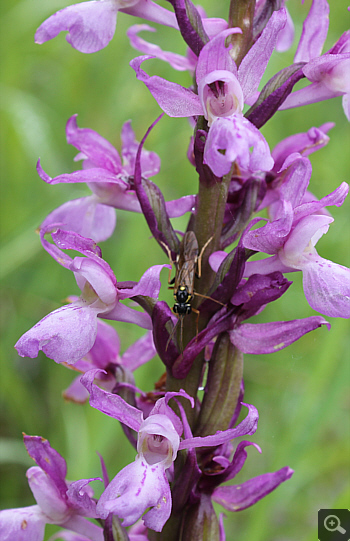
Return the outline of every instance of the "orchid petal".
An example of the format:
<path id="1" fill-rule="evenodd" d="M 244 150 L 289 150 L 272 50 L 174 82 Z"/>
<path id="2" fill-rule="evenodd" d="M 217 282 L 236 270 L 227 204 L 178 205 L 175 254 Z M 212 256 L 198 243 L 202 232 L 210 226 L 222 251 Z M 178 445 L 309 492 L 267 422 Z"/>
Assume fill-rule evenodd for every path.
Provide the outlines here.
<path id="1" fill-rule="evenodd" d="M 123 168 L 132 176 L 134 175 L 135 163 L 137 153 L 139 146 L 139 142 L 136 140 L 134 132 L 131 126 L 131 121 L 127 121 L 123 125 L 121 133 L 122 148 Z M 155 152 L 147 151 L 143 146 L 141 153 L 141 165 L 142 175 L 147 178 L 154 175 L 158 174 L 160 169 L 160 158 Z"/>
<path id="2" fill-rule="evenodd" d="M 108 239 L 112 234 L 115 228 L 116 222 L 116 213 L 112 207 L 98 203 L 96 197 L 93 195 L 87 197 L 81 198 L 66 202 L 48 215 L 42 223 L 40 227 L 45 228 L 54 223 L 60 223 L 68 229 L 76 232 L 85 237 L 92 238 L 96 242 L 100 242 Z"/>
<path id="3" fill-rule="evenodd" d="M 294 472 L 289 467 L 285 467 L 273 473 L 267 473 L 249 480 L 239 485 L 219 487 L 215 489 L 212 496 L 213 500 L 220 504 L 226 509 L 230 511 L 239 511 L 251 506 L 268 494 L 282 483 L 290 478 Z"/>
<path id="4" fill-rule="evenodd" d="M 75 532 L 67 530 L 62 530 L 49 537 L 51 538 L 47 541 L 57 541 L 55 540 L 64 541 L 90 541 L 92 540 L 83 535 L 75 533 Z M 101 527 L 101 534 L 103 537 L 103 531 Z"/>
<path id="5" fill-rule="evenodd" d="M 242 87 L 245 100 L 252 96 L 257 91 L 261 79 L 265 71 L 271 55 L 276 45 L 279 32 L 285 27 L 286 21 L 286 10 L 283 8 L 277 11 L 274 11 L 261 35 L 242 60 L 238 70 L 238 79 Z"/>
<path id="6" fill-rule="evenodd" d="M 255 274 L 269 274 L 278 271 L 283 273 L 288 272 L 294 272 L 298 269 L 295 269 L 282 263 L 278 255 L 274 255 L 268 258 L 251 261 L 247 261 L 244 272 L 244 277 L 246 278 L 251 276 Z"/>
<path id="7" fill-rule="evenodd" d="M 67 487 L 65 480 L 67 469 L 66 462 L 62 456 L 50 445 L 49 441 L 39 436 L 32 436 L 24 435 L 24 444 L 29 455 L 36 463 L 53 481 L 61 493 L 62 497 L 66 494 Z"/>
<path id="8" fill-rule="evenodd" d="M 229 480 L 234 478 L 241 470 L 245 463 L 247 455 L 246 447 L 251 446 L 255 447 L 260 454 L 262 452 L 260 447 L 256 443 L 247 441 L 240 441 L 238 444 L 231 462 L 230 461 L 223 473 L 219 473 L 220 477 L 223 476 L 225 482 Z M 212 460 L 217 461 L 215 458 Z"/>
<path id="9" fill-rule="evenodd" d="M 343 109 L 346 117 L 350 122 L 350 93 L 345 93 L 342 99 L 342 103 Z"/>
<path id="10" fill-rule="evenodd" d="M 244 353 L 251 354 L 266 354 L 281 350 L 293 343 L 305 334 L 314 330 L 322 325 L 326 325 L 329 330 L 330 324 L 318 315 L 303 319 L 290 321 L 258 324 L 244 324 L 237 326 L 234 330 L 229 332 L 232 343 Z"/>
<path id="11" fill-rule="evenodd" d="M 108 310 L 108 308 L 114 305 L 117 299 L 117 292 L 114 281 L 111 278 L 110 273 L 107 273 L 105 269 L 95 261 L 86 257 L 75 257 L 71 266 L 71 270 L 75 273 L 77 282 L 80 288 L 84 293 L 85 281 L 87 281 L 99 298 L 106 306 L 100 308 L 99 313 L 102 313 Z"/>
<path id="12" fill-rule="evenodd" d="M 87 539 L 86 541 L 105 541 L 104 533 L 102 528 L 93 523 L 87 519 L 75 513 L 76 514 L 71 515 L 68 519 L 62 526 L 68 529 L 81 532 Z M 73 539 L 68 541 L 84 541 L 84 536 L 82 540 L 78 538 L 77 540 Z"/>
<path id="13" fill-rule="evenodd" d="M 69 269 L 72 262 L 72 258 L 65 253 L 60 250 L 56 245 L 49 242 L 45 239 L 45 233 L 51 233 L 57 230 L 57 224 L 51 224 L 46 227 L 40 229 L 40 239 L 43 246 L 46 251 L 61 265 L 65 268 Z"/>
<path id="14" fill-rule="evenodd" d="M 76 171 L 72 173 L 62 174 L 52 178 L 48 175 L 46 173 L 42 168 L 39 160 L 37 164 L 37 171 L 40 177 L 44 181 L 49 184 L 68 183 L 113 183 L 120 184 L 124 182 L 117 178 L 115 174 L 106 170 L 101 168 L 95 168 L 87 169 L 80 171 Z"/>
<path id="15" fill-rule="evenodd" d="M 211 267 L 214 272 L 217 272 L 220 266 L 223 261 L 227 256 L 227 252 L 221 251 L 216 251 L 211 254 L 209 258 L 209 263 Z"/>
<path id="16" fill-rule="evenodd" d="M 119 358 L 118 356 L 120 351 L 120 339 L 116 330 L 110 325 L 99 319 L 98 318 L 97 325 L 98 330 L 95 342 L 92 348 L 88 353 L 88 357 L 94 367 L 99 368 L 104 368 L 108 365 L 117 363 Z"/>
<path id="17" fill-rule="evenodd" d="M 234 428 L 223 431 L 219 431 L 214 435 L 202 437 L 185 438 L 180 444 L 179 449 L 185 449 L 203 447 L 208 447 L 217 446 L 229 441 L 237 437 L 244 436 L 250 434 L 254 434 L 257 428 L 258 419 L 259 417 L 256 409 L 253 405 L 245 404 L 249 411 L 247 417 L 238 425 Z"/>
<path id="18" fill-rule="evenodd" d="M 229 118 L 217 118 L 211 127 L 206 142 L 204 152 L 204 161 L 219 178 L 225 175 L 230 171 L 233 162 L 237 160 L 238 164 L 245 170 L 252 172 L 260 170 L 267 171 L 273 167 L 273 163 L 267 143 L 257 128 L 241 115 L 234 115 Z M 249 151 L 253 146 L 253 152 Z"/>
<path id="19" fill-rule="evenodd" d="M 44 537 L 45 525 L 47 521 L 37 504 L 32 506 L 16 509 L 0 510 L 0 537 L 2 541 L 43 541 Z"/>
<path id="20" fill-rule="evenodd" d="M 279 110 L 284 110 L 288 109 L 302 106 L 307 105 L 321 101 L 327 100 L 338 96 L 342 96 L 343 92 L 333 90 L 324 85 L 323 81 L 317 82 L 305 87 L 290 94 L 279 108 Z"/>
<path id="21" fill-rule="evenodd" d="M 291 154 L 285 161 L 281 169 L 281 171 L 287 170 L 283 182 L 279 191 L 280 197 L 290 203 L 293 209 L 299 204 L 300 204 L 306 192 L 311 177 L 312 169 L 310 161 L 308 158 L 304 158 L 298 154 Z M 273 219 L 279 215 L 275 210 L 270 209 L 270 213 Z"/>
<path id="22" fill-rule="evenodd" d="M 291 204 L 287 201 L 283 200 L 280 202 L 279 209 L 278 218 L 271 222 L 269 222 L 261 227 L 247 232 L 243 238 L 243 245 L 247 248 L 256 251 L 260 251 L 269 254 L 275 254 L 284 244 L 287 236 L 290 232 L 293 221 L 293 210 Z"/>
<path id="23" fill-rule="evenodd" d="M 302 267 L 303 275 L 303 286 L 305 295 L 308 302 L 313 309 L 326 315 L 332 317 L 350 318 L 350 269 L 328 260 L 325 260 L 316 254 Z"/>
<path id="24" fill-rule="evenodd" d="M 116 25 L 118 6 L 113 0 L 95 1 L 94 0 L 69 6 L 59 11 L 43 22 L 36 32 L 35 37 L 35 42 L 41 44 L 56 37 L 62 31 L 68 31 L 66 39 L 74 48 L 84 53 L 93 53 L 107 46 L 113 37 Z"/>
<path id="25" fill-rule="evenodd" d="M 62 396 L 63 396 L 65 400 L 73 402 L 79 404 L 83 404 L 89 399 L 89 394 L 87 390 L 83 386 L 80 381 L 80 375 L 74 379 L 67 389 L 62 392 Z"/>
<path id="26" fill-rule="evenodd" d="M 334 205 L 340 207 L 344 202 L 348 194 L 349 190 L 349 185 L 344 181 L 338 188 L 320 200 L 315 200 L 315 196 L 307 201 L 305 201 L 305 195 L 303 201 L 294 211 L 294 221 L 296 222 L 303 218 L 312 214 L 318 213 L 319 214 L 324 213 L 328 215 L 325 211 L 326 206 Z"/>
<path id="27" fill-rule="evenodd" d="M 47 517 L 47 522 L 54 523 L 61 523 L 65 521 L 68 516 L 68 506 L 66 498 L 61 493 L 51 477 L 39 467 L 35 466 L 28 469 L 26 473 L 28 479 L 28 483 L 33 494 L 37 502 L 45 517 Z"/>
<path id="28" fill-rule="evenodd" d="M 275 163 L 274 170 L 278 172 L 281 168 L 286 158 L 292 153 L 297 152 L 303 156 L 307 156 L 319 149 L 328 144 L 329 138 L 327 132 L 336 125 L 332 122 L 328 122 L 318 128 L 314 127 L 310 128 L 307 132 L 295 134 L 284 139 L 276 145 L 272 152 L 272 156 Z"/>
<path id="29" fill-rule="evenodd" d="M 144 459 L 138 459 L 120 471 L 117 475 L 110 483 L 100 497 L 97 507 L 98 512 L 102 518 L 106 518 L 110 512 L 116 514 L 119 518 L 123 519 L 123 526 L 128 526 L 134 523 L 143 515 L 144 525 L 156 531 L 161 531 L 171 512 L 171 494 L 169 484 L 165 475 L 164 467 L 158 464 L 148 465 Z M 149 508 L 151 508 L 144 516 L 143 513 Z"/>
<path id="30" fill-rule="evenodd" d="M 219 541 L 226 541 L 226 535 L 224 527 L 223 520 L 223 519 L 227 516 L 222 513 L 220 513 L 219 516 Z"/>
<path id="31" fill-rule="evenodd" d="M 350 79 L 349 75 L 350 63 L 350 52 L 340 54 L 326 54 L 313 60 L 304 66 L 303 71 L 306 77 L 313 82 L 323 82 L 324 85 L 335 93 L 341 92 L 342 93 L 350 91 Z"/>
<path id="32" fill-rule="evenodd" d="M 298 62 L 303 61 L 307 62 L 316 57 L 320 56 L 325 41 L 327 36 L 329 23 L 329 6 L 327 0 L 313 0 L 310 10 L 304 22 L 302 33 L 295 56 L 294 62 Z"/>
<path id="33" fill-rule="evenodd" d="M 42 228 L 40 232 L 43 234 L 50 233 L 55 245 L 62 250 L 74 250 L 79 252 L 95 263 L 101 266 L 105 270 L 110 272 L 111 276 L 114 276 L 110 266 L 101 257 L 102 253 L 100 248 L 93 239 L 86 238 L 81 235 L 69 230 L 61 229 L 58 224 L 51 224 L 48 231 Z M 79 258 L 75 258 L 71 261 L 73 265 L 74 260 Z M 78 259 L 84 259 L 83 257 Z"/>
<path id="34" fill-rule="evenodd" d="M 193 409 L 194 403 L 193 397 L 189 396 L 182 388 L 179 392 L 167 392 L 164 397 L 158 399 L 150 413 L 151 416 L 161 414 L 167 416 L 171 421 L 178 435 L 181 436 L 183 432 L 183 426 L 181 421 L 170 406 L 169 407 L 168 403 L 172 398 L 181 397 L 185 398 L 189 400 Z"/>
<path id="35" fill-rule="evenodd" d="M 86 517 L 97 518 L 96 509 L 96 503 L 94 499 L 89 495 L 89 491 L 92 496 L 92 490 L 88 485 L 90 482 L 98 480 L 102 482 L 102 478 L 90 478 L 76 481 L 70 483 L 67 491 L 67 495 L 70 505 L 75 509 L 77 513 Z"/>
<path id="36" fill-rule="evenodd" d="M 195 68 L 195 64 L 190 59 L 178 54 L 162 50 L 159 46 L 144 40 L 138 36 L 138 33 L 142 31 L 148 31 L 155 32 L 155 29 L 145 24 L 141 24 L 137 25 L 134 25 L 127 30 L 127 37 L 128 35 L 132 47 L 146 55 L 151 55 L 168 63 L 175 69 L 179 71 L 185 71 L 187 70 L 193 72 Z"/>
<path id="37" fill-rule="evenodd" d="M 243 32 L 240 28 L 230 28 L 225 30 L 211 39 L 202 49 L 199 55 L 196 70 L 196 79 L 198 86 L 204 78 L 214 71 L 227 71 L 237 75 L 237 66 L 229 53 L 230 47 L 226 47 L 225 44 L 226 38 L 230 35 Z"/>
<path id="38" fill-rule="evenodd" d="M 199 115 L 203 115 L 203 110 L 198 96 L 193 91 L 186 89 L 179 85 L 168 81 L 158 76 L 150 76 L 140 68 L 142 62 L 153 57 L 147 56 L 142 56 L 134 59 L 130 62 L 130 66 L 135 70 L 137 78 L 144 83 L 165 113 L 172 117 L 183 117 Z"/>
<path id="39" fill-rule="evenodd" d="M 125 402 L 119 395 L 113 394 L 103 390 L 93 383 L 94 379 L 101 370 L 97 369 L 92 369 L 84 374 L 81 378 L 81 382 L 86 388 L 90 394 L 90 405 L 103 413 L 112 417 L 134 430 L 138 432 L 139 429 L 143 420 L 143 416 L 141 411 Z"/>
<path id="40" fill-rule="evenodd" d="M 95 541 L 104 541 L 104 536 L 102 528 L 78 515 L 73 516 L 65 522 L 63 526 L 66 528 L 72 528 L 72 530 L 77 530 L 86 534 L 84 535 L 81 533 L 75 533 L 75 531 L 66 530 L 62 530 L 51 536 L 47 541 L 91 541 L 92 539 Z"/>
<path id="41" fill-rule="evenodd" d="M 129 1 L 129 6 L 124 5 L 126 4 L 125 0 L 123 2 L 123 7 L 120 7 L 120 11 L 121 11 L 130 15 L 144 19 L 163 25 L 178 29 L 177 19 L 174 13 L 151 1 L 152 0 L 147 0 Z"/>
<path id="42" fill-rule="evenodd" d="M 88 261 L 91 263 L 90 268 L 91 277 L 93 273 L 92 269 L 95 268 L 97 275 L 102 272 L 105 274 L 105 279 L 109 281 L 113 286 L 116 285 L 116 279 L 112 270 L 108 263 L 102 259 L 100 247 L 91 239 L 82 236 L 72 231 L 61 229 L 58 224 L 52 224 L 48 231 L 44 229 L 40 229 L 41 240 L 46 250 L 51 254 L 50 250 L 53 246 L 45 242 L 43 238 L 46 233 L 50 232 L 55 245 L 60 248 L 58 252 L 53 252 L 56 260 L 65 267 L 66 265 L 66 254 L 61 250 L 75 250 L 86 256 L 85 258 L 77 257 L 72 260 L 69 258 L 71 262 L 68 266 L 69 269 L 75 271 L 79 274 L 79 269 L 81 266 L 81 261 Z"/>
<path id="43" fill-rule="evenodd" d="M 73 364 L 86 354 L 93 347 L 97 332 L 97 317 L 98 309 L 94 309 L 89 306 L 85 306 L 78 302 L 62 307 L 47 315 L 31 329 L 24 334 L 18 341 L 15 346 L 19 355 L 23 357 L 37 357 L 39 350 L 43 351 L 47 357 L 52 358 L 55 362 Z"/>
<path id="44" fill-rule="evenodd" d="M 160 273 L 163 268 L 172 268 L 168 263 L 163 265 L 155 265 L 149 268 L 143 275 L 137 284 L 131 289 L 119 290 L 119 298 L 124 299 L 137 296 L 139 295 L 144 296 L 150 296 L 148 297 L 158 298 L 159 293 L 161 285 L 159 277 Z"/>
<path id="45" fill-rule="evenodd" d="M 151 330 L 152 328 L 152 322 L 151 318 L 147 313 L 136 310 L 129 307 L 119 302 L 117 302 L 112 310 L 103 313 L 103 318 L 108 320 L 121 321 L 131 323 L 139 326 L 144 329 Z"/>
<path id="46" fill-rule="evenodd" d="M 313 246 L 315 246 L 320 237 L 327 232 L 330 224 L 334 221 L 332 217 L 325 215 L 316 215 L 318 214 L 308 216 L 300 220 L 293 229 L 284 246 L 279 255 L 283 263 L 292 267 L 299 268 L 299 269 L 303 266 L 303 262 L 308 260 L 313 252 Z"/>
<path id="47" fill-rule="evenodd" d="M 280 30 L 277 39 L 276 46 L 275 48 L 277 52 L 285 52 L 291 48 L 294 40 L 294 24 L 289 12 L 287 8 L 285 8 L 286 12 L 286 24 L 284 28 Z"/>
<path id="48" fill-rule="evenodd" d="M 75 147 L 96 167 L 105 169 L 117 175 L 121 170 L 121 162 L 119 154 L 113 145 L 95 131 L 88 128 L 79 128 L 76 121 L 77 115 L 74 115 L 68 119 L 66 126 L 66 134 L 67 142 Z"/>
<path id="49" fill-rule="evenodd" d="M 226 20 L 219 18 L 207 18 L 203 13 L 202 20 L 203 26 L 205 31 L 210 39 L 217 35 L 228 28 L 228 23 Z M 197 9 L 199 12 L 198 7 L 200 6 L 197 6 Z"/>
<path id="50" fill-rule="evenodd" d="M 350 41 L 350 30 L 348 30 L 344 32 L 333 46 L 328 52 L 328 53 L 333 54 L 337 54 L 342 53 L 347 51 Z M 350 11 L 350 8 L 348 8 L 348 11 Z"/>
<path id="51" fill-rule="evenodd" d="M 187 195 L 175 200 L 167 201 L 166 204 L 166 209 L 168 214 L 170 218 L 174 218 L 182 216 L 184 214 L 193 210 L 195 206 L 196 202 L 196 195 Z"/>
<path id="52" fill-rule="evenodd" d="M 156 355 L 157 352 L 154 345 L 152 333 L 148 332 L 142 337 L 130 346 L 124 353 L 121 358 L 121 364 L 127 368 L 131 371 L 135 370 L 140 366 L 147 362 Z"/>

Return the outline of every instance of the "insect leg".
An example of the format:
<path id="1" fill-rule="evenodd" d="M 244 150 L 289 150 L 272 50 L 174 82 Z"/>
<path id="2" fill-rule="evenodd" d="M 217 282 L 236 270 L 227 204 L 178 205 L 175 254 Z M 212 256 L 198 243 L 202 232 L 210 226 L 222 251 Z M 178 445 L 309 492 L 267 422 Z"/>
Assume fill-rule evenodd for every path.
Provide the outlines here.
<path id="1" fill-rule="evenodd" d="M 220 306 L 225 306 L 225 304 L 211 297 L 206 295 L 200 294 L 194 291 L 193 294 L 196 296 L 207 299 L 211 300 L 216 303 L 222 305 Z M 193 311 L 193 308 L 192 309 Z"/>
<path id="2" fill-rule="evenodd" d="M 178 320 L 175 325 L 174 325 L 172 330 L 167 341 L 165 351 L 167 351 L 169 344 L 172 339 L 174 335 L 180 320 L 178 318 Z"/>
<path id="3" fill-rule="evenodd" d="M 183 352 L 183 317 L 181 317 L 179 318 L 180 324 L 180 350 L 182 354 Z"/>
<path id="4" fill-rule="evenodd" d="M 201 265 L 202 257 L 206 248 L 209 244 L 213 238 L 213 236 L 211 236 L 202 248 L 197 260 L 198 274 L 198 278 L 202 277 L 201 276 Z"/>
<path id="5" fill-rule="evenodd" d="M 197 336 L 199 331 L 198 326 L 199 321 L 200 311 L 192 307 L 192 312 L 196 313 L 197 314 L 196 323 L 196 339 L 197 341 Z"/>
<path id="6" fill-rule="evenodd" d="M 176 261 L 173 261 L 171 251 L 167 245 L 161 241 L 160 241 L 166 251 L 170 262 L 173 268 L 174 265 L 176 268 Z M 168 280 L 168 284 L 170 284 L 174 283 L 175 278 L 171 279 L 172 267 L 170 270 L 169 268 Z M 172 287 L 168 287 L 168 289 L 174 289 L 173 285 Z"/>

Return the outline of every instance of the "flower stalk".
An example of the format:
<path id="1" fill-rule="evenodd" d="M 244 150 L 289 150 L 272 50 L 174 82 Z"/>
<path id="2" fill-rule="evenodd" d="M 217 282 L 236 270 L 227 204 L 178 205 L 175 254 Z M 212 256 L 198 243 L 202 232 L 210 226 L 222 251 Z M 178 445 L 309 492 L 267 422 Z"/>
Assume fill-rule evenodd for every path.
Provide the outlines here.
<path id="1" fill-rule="evenodd" d="M 253 42 L 253 28 L 256 0 L 231 0 L 229 10 L 228 23 L 230 27 L 237 27 L 241 28 L 242 32 L 241 34 L 233 34 L 229 39 L 230 43 L 233 45 L 230 53 L 237 66 L 239 65 L 250 48 Z"/>

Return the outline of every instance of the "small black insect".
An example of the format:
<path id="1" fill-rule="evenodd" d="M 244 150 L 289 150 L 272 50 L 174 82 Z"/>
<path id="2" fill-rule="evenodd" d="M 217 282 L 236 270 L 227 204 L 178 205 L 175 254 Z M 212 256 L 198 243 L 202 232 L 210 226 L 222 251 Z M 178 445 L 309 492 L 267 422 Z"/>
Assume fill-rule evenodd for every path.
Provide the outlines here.
<path id="1" fill-rule="evenodd" d="M 180 341 L 182 349 L 183 335 L 183 318 L 193 312 L 197 314 L 197 335 L 198 333 L 198 320 L 200 312 L 191 306 L 195 294 L 205 298 L 209 298 L 194 292 L 194 282 L 196 275 L 199 279 L 201 275 L 201 263 L 203 254 L 206 248 L 211 241 L 212 237 L 205 243 L 199 255 L 198 241 L 193 231 L 187 231 L 181 242 L 179 252 L 175 261 L 172 260 L 170 250 L 166 247 L 168 252 L 169 258 L 176 270 L 175 277 L 170 283 L 175 283 L 171 287 L 174 291 L 174 301 L 173 312 L 179 317 L 180 325 Z M 168 343 L 169 343 L 175 331 L 176 325 L 169 338 Z"/>

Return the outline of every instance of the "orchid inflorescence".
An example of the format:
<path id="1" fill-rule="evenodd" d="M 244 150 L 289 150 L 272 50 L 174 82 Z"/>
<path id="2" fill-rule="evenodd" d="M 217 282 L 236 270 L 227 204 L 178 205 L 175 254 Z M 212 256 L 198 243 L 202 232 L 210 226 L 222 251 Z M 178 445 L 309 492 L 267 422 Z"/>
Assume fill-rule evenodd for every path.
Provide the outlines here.
<path id="1" fill-rule="evenodd" d="M 272 53 L 289 49 L 294 38 L 293 23 L 283 0 L 276 2 L 262 0 L 230 1 L 228 21 L 209 17 L 189 0 L 170 0 L 173 12 L 149 0 L 92 0 L 66 7 L 45 20 L 34 35 L 36 43 L 43 43 L 67 30 L 66 40 L 78 51 L 91 54 L 107 46 L 114 34 L 118 11 L 173 28 L 181 34 L 188 47 L 186 56 L 164 50 L 138 36 L 154 28 L 142 23 L 130 27 L 127 33 L 131 46 L 144 54 L 129 62 L 138 80 L 145 85 L 164 113 L 155 120 L 139 144 L 129 121 L 121 127 L 121 154 L 95 130 L 78 127 L 76 114 L 66 124 L 67 142 L 77 148 L 83 168 L 51 178 L 38 160 L 37 173 L 46 184 L 87 183 L 92 195 L 67 202 L 49 214 L 39 228 L 42 246 L 57 263 L 73 272 L 81 294 L 43 318 L 17 341 L 16 350 L 21 357 L 37 357 L 40 350 L 48 357 L 81 373 L 64 392 L 65 397 L 80 404 L 88 400 L 93 408 L 119 421 L 137 456 L 110 481 L 101 456 L 102 477 L 68 482 L 66 460 L 43 437 L 24 435 L 25 448 L 36 464 L 26 472 L 36 503 L 30 507 L 0 511 L 0 538 L 5 541 L 43 541 L 45 524 L 55 524 L 65 529 L 60 535 L 69 541 L 225 540 L 224 515 L 215 513 L 213 501 L 230 511 L 240 511 L 256 503 L 292 476 L 293 470 L 285 466 L 237 484 L 223 485 L 242 470 L 249 445 L 261 452 L 259 445 L 241 438 L 255 433 L 258 421 L 257 408 L 244 402 L 243 353 L 261 355 L 285 348 L 305 334 L 329 323 L 322 316 L 350 318 L 350 270 L 318 255 L 315 245 L 333 221 L 327 207 L 342 205 L 349 190 L 345 182 L 319 200 L 308 190 L 313 170 L 308 156 L 328 144 L 331 121 L 284 139 L 272 150 L 259 129 L 279 111 L 342 96 L 345 115 L 350 119 L 349 99 L 350 33 L 346 31 L 328 52 L 322 52 L 328 29 L 329 6 L 326 0 L 313 0 L 304 24 L 293 64 L 282 69 L 261 88 L 261 81 Z M 109 264 L 103 259 L 99 243 L 111 237 L 116 225 L 116 208 L 143 214 L 153 238 L 171 261 L 153 265 L 135 282 L 119 282 Z M 167 202 L 154 180 L 160 169 L 160 157 L 145 147 L 150 129 L 161 129 L 163 115 L 188 118 L 193 130 L 187 156 L 199 179 L 199 191 Z M 284 275 L 301 270 L 305 296 L 310 306 L 320 314 L 301 319 L 263 323 L 246 322 L 282 296 L 293 283 Z M 136 388 L 133 372 L 156 355 L 164 362 L 166 373 L 148 393 Z M 166 302 L 159 299 L 162 269 L 175 267 L 174 299 L 180 287 L 187 310 L 176 316 Z M 154 57 L 169 63 L 173 69 L 188 72 L 193 84 L 188 88 L 144 71 Z M 146 332 L 121 355 L 121 340 L 116 330 L 103 320 L 130 322 Z M 170 219 L 189 215 L 187 229 L 199 243 L 189 248 L 184 245 L 184 232 L 175 231 Z M 89 482 L 101 481 L 101 497 L 95 498 Z M 295 84 L 303 78 L 308 84 L 296 91 Z"/>

